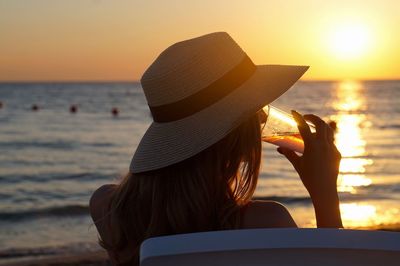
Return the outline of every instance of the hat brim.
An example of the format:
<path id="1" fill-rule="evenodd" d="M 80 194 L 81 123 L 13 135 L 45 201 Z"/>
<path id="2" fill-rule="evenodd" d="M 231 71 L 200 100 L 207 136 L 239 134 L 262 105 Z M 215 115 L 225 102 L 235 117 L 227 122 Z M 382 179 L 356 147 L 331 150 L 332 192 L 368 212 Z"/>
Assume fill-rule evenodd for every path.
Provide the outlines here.
<path id="1" fill-rule="evenodd" d="M 147 130 L 141 140 L 131 161 L 130 170 L 133 173 L 137 173 L 159 169 L 182 161 L 195 155 L 219 141 L 244 121 L 253 115 L 264 106 L 272 102 L 284 93 L 305 73 L 309 66 L 273 65 L 259 65 L 253 75 L 244 83 L 222 99 L 208 107 L 186 118 L 171 122 L 165 123 L 159 123 L 153 122 Z"/>

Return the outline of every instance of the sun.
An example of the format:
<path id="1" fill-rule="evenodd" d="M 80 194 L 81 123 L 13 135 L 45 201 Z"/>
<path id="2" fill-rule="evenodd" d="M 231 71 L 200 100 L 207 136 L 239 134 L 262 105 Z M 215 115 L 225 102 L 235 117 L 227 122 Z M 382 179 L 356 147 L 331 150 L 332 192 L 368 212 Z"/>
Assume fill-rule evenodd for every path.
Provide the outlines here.
<path id="1" fill-rule="evenodd" d="M 369 48 L 370 44 L 370 33 L 367 27 L 363 25 L 352 24 L 336 26 L 332 31 L 330 35 L 329 45 L 332 53 L 336 58 L 345 60 L 359 58 L 366 54 Z"/>

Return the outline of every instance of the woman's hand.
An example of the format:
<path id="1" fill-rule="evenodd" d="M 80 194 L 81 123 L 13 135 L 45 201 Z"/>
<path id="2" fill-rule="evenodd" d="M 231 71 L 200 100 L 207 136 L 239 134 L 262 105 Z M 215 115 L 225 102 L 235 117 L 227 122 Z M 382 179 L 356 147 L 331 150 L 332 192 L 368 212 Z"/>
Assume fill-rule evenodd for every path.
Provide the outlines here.
<path id="1" fill-rule="evenodd" d="M 337 191 L 337 178 L 341 156 L 334 143 L 334 132 L 324 121 L 317 116 L 313 115 L 304 115 L 304 117 L 295 111 L 291 111 L 296 121 L 305 146 L 303 155 L 299 156 L 293 151 L 279 147 L 277 151 L 284 155 L 292 164 L 298 173 L 312 200 L 315 210 L 318 227 L 342 227 L 339 206 L 339 201 Z M 312 133 L 308 125 L 305 120 L 312 122 L 316 128 L 316 132 Z"/>

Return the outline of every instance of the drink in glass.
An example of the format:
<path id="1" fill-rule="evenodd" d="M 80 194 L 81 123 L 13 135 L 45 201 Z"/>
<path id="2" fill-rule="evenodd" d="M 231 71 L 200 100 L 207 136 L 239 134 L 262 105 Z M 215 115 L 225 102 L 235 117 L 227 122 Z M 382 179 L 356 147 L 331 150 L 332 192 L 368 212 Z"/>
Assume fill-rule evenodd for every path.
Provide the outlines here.
<path id="1" fill-rule="evenodd" d="M 305 152 L 304 151 L 304 143 L 298 129 L 297 124 L 293 117 L 289 114 L 277 108 L 270 105 L 266 105 L 263 109 L 266 115 L 266 119 L 265 124 L 262 129 L 262 134 L 261 136 L 263 141 L 301 153 Z M 306 123 L 310 126 L 311 132 L 315 132 L 315 128 L 311 123 Z"/>

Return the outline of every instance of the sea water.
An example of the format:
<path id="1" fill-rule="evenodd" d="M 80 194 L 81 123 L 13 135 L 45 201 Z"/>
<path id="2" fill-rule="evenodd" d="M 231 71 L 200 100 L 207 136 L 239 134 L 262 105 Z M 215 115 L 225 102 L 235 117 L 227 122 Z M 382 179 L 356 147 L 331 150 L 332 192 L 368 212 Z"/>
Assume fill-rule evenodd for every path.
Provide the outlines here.
<path id="1" fill-rule="evenodd" d="M 2 104 L 0 111 L 0 263 L 31 256 L 98 250 L 96 230 L 88 214 L 88 203 L 90 196 L 96 188 L 105 183 L 116 183 L 127 170 L 135 148 L 152 119 L 139 83 L 19 83 L 21 84 L 0 84 L 0 100 Z M 394 225 L 400 223 L 400 137 L 400 81 L 339 82 L 299 82 L 272 105 L 285 110 L 294 109 L 301 113 L 314 113 L 327 120 L 336 122 L 335 142 L 342 154 L 338 187 L 340 195 L 342 216 L 345 227 L 352 228 Z M 279 201 L 287 206 L 299 226 L 315 226 L 314 213 L 307 193 L 292 166 L 271 144 L 263 143 L 263 156 L 262 169 L 255 197 Z M 69 112 L 71 105 L 77 105 L 77 113 Z M 113 108 L 118 108 L 119 114 L 115 117 L 111 112 Z M 32 105 L 37 105 L 38 111 L 32 111 Z"/>

